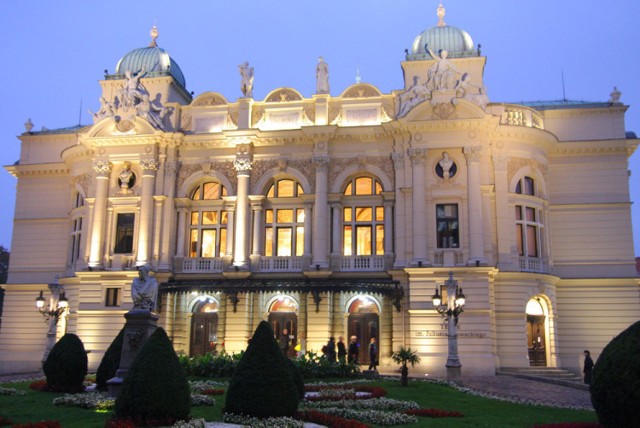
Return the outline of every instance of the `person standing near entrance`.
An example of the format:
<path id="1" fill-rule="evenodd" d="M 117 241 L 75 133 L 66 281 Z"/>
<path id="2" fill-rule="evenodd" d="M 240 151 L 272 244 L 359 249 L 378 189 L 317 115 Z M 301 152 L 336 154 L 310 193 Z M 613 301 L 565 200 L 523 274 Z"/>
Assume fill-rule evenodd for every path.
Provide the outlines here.
<path id="1" fill-rule="evenodd" d="M 346 347 L 342 336 L 339 336 L 339 338 L 337 344 L 337 351 L 338 361 L 343 364 L 346 362 L 346 358 L 347 354 Z"/>
<path id="2" fill-rule="evenodd" d="M 583 372 L 584 374 L 584 383 L 586 384 L 590 384 L 592 379 L 592 372 L 594 365 L 592 358 L 590 356 L 590 351 L 588 350 L 584 350 L 584 356 L 585 356 Z"/>
<path id="3" fill-rule="evenodd" d="M 376 367 L 378 363 L 377 358 L 378 360 L 378 349 L 375 338 L 371 338 L 370 343 L 368 347 L 368 349 L 370 360 L 369 370 L 376 370 Z"/>
<path id="4" fill-rule="evenodd" d="M 358 349 L 357 338 L 354 334 L 354 336 L 351 336 L 349 345 L 348 350 L 348 362 L 351 363 L 358 364 Z"/>
<path id="5" fill-rule="evenodd" d="M 283 329 L 282 336 L 280 337 L 279 346 L 285 357 L 289 358 L 288 357 L 290 338 L 287 329 Z"/>
<path id="6" fill-rule="evenodd" d="M 330 338 L 326 346 L 327 348 L 326 356 L 329 362 L 335 363 L 336 361 L 336 346 L 334 337 L 330 337 Z"/>

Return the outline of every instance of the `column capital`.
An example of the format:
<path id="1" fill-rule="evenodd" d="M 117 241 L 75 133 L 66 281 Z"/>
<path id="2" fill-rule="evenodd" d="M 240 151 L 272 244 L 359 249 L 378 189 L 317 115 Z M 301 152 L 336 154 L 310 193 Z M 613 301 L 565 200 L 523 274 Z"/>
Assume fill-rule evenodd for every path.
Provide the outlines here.
<path id="1" fill-rule="evenodd" d="M 482 154 L 482 146 L 478 145 L 479 146 L 468 146 L 464 147 L 463 152 L 464 155 L 467 161 L 467 163 L 478 162 L 480 161 L 480 158 Z"/>
<path id="2" fill-rule="evenodd" d="M 400 151 L 395 151 L 391 153 L 391 158 L 393 162 L 394 166 L 396 170 L 404 168 L 404 153 Z"/>
<path id="3" fill-rule="evenodd" d="M 141 159 L 140 161 L 140 165 L 143 171 L 143 176 L 156 176 L 159 164 L 159 163 L 156 159 L 152 158 L 147 158 L 149 159 Z"/>
<path id="4" fill-rule="evenodd" d="M 93 169 L 96 174 L 96 177 L 108 178 L 111 172 L 112 168 L 112 163 L 107 160 L 94 160 L 92 165 Z"/>
<path id="5" fill-rule="evenodd" d="M 407 154 L 408 154 L 411 160 L 413 165 L 415 165 L 424 164 L 426 159 L 427 150 L 422 148 L 412 148 L 407 150 Z"/>
<path id="6" fill-rule="evenodd" d="M 330 160 L 329 156 L 323 155 L 317 155 L 312 157 L 312 162 L 315 167 L 317 171 L 321 171 L 326 172 L 328 169 L 329 164 Z"/>

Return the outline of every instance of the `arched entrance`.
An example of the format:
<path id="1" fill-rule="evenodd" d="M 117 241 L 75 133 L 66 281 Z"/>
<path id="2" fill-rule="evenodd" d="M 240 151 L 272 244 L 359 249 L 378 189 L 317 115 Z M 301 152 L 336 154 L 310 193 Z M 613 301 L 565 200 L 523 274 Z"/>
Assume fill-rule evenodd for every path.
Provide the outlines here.
<path id="1" fill-rule="evenodd" d="M 281 295 L 271 300 L 269 308 L 269 314 L 268 321 L 274 332 L 276 340 L 279 340 L 282 335 L 284 330 L 286 329 L 291 339 L 288 356 L 293 358 L 296 352 L 294 348 L 298 341 L 297 328 L 297 314 L 298 306 L 295 300 L 289 296 Z"/>
<path id="2" fill-rule="evenodd" d="M 546 349 L 546 319 L 545 310 L 539 298 L 534 298 L 528 301 L 526 308 L 527 320 L 527 335 L 528 351 L 530 366 L 547 366 Z"/>
<path id="3" fill-rule="evenodd" d="M 193 314 L 191 324 L 190 356 L 203 355 L 207 353 L 216 353 L 218 344 L 217 330 L 218 324 L 218 313 L 219 305 L 217 300 L 212 297 L 206 296 L 201 296 L 193 307 Z"/>
<path id="4" fill-rule="evenodd" d="M 359 345 L 358 362 L 362 365 L 368 365 L 370 361 L 368 350 L 368 346 L 371 338 L 375 338 L 379 348 L 379 308 L 375 300 L 368 296 L 359 296 L 350 303 L 348 309 L 349 314 L 348 325 L 348 332 L 349 342 L 351 336 L 356 336 Z"/>

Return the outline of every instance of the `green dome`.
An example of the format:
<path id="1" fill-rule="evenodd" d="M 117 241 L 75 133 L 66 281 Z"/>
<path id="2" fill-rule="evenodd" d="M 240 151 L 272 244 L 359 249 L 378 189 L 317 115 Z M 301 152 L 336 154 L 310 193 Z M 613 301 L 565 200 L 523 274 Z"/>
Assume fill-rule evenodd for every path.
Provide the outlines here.
<path id="1" fill-rule="evenodd" d="M 121 79 L 126 72 L 138 73 L 144 67 L 146 71 L 145 77 L 162 76 L 172 76 L 183 88 L 187 88 L 185 78 L 179 66 L 164 49 L 157 47 L 156 40 L 158 33 L 155 25 L 151 32 L 152 37 L 152 41 L 149 46 L 132 50 L 120 59 L 116 66 L 114 75 L 108 76 L 107 78 Z"/>
<path id="2" fill-rule="evenodd" d="M 438 10 L 439 21 L 437 26 L 429 28 L 417 36 L 414 41 L 410 52 L 407 52 L 407 60 L 428 60 L 432 59 L 428 49 L 437 55 L 440 51 L 447 50 L 449 58 L 454 58 L 478 56 L 478 52 L 474 48 L 473 40 L 467 32 L 459 28 L 447 25 L 443 20 L 445 12 L 441 4 Z"/>

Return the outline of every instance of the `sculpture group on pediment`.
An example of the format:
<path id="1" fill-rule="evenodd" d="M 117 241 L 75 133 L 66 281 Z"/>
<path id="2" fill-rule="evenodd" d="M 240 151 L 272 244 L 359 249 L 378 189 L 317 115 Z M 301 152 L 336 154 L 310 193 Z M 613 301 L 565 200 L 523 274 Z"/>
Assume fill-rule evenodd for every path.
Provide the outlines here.
<path id="1" fill-rule="evenodd" d="M 94 119 L 94 123 L 108 117 L 113 117 L 118 120 L 131 120 L 136 116 L 141 117 L 146 120 L 153 126 L 158 129 L 164 130 L 164 119 L 169 110 L 158 100 L 151 100 L 150 95 L 140 80 L 146 73 L 144 66 L 138 73 L 134 73 L 129 70 L 125 72 L 125 81 L 122 87 L 118 91 L 112 103 L 103 97 L 100 98 L 100 110 L 95 113 L 89 110 Z"/>
<path id="2" fill-rule="evenodd" d="M 448 58 L 448 53 L 444 49 L 438 56 L 430 50 L 427 45 L 426 49 L 435 61 L 427 71 L 427 80 L 423 83 L 420 76 L 413 76 L 413 84 L 404 92 L 397 96 L 397 118 L 403 117 L 417 105 L 429 99 L 434 106 L 449 103 L 455 105 L 461 98 L 469 101 L 485 109 L 489 101 L 484 85 L 477 86 L 473 84 L 469 73 L 461 73 Z"/>

